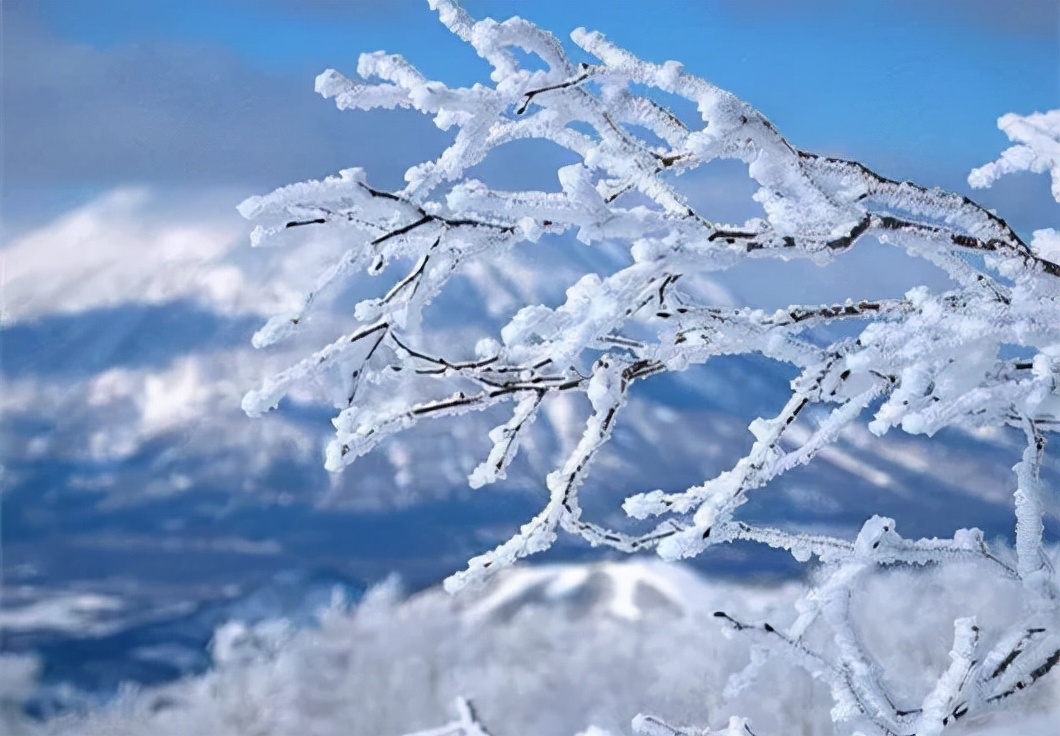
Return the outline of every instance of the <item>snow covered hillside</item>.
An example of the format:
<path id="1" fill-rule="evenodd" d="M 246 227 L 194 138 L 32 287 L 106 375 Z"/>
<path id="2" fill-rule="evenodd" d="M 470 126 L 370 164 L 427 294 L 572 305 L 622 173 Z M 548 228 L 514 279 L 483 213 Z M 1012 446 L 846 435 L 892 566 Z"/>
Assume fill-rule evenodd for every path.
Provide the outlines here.
<path id="1" fill-rule="evenodd" d="M 756 686 L 744 689 L 738 676 L 763 657 L 754 635 L 732 631 L 717 612 L 757 624 L 786 625 L 795 613 L 791 606 L 803 586 L 795 582 L 764 586 L 701 577 L 689 568 L 652 561 L 627 562 L 529 567 L 505 571 L 484 590 L 453 597 L 436 588 L 406 598 L 391 581 L 376 588 L 354 609 L 338 602 L 320 612 L 319 627 L 297 628 L 283 620 L 222 625 L 212 643 L 213 669 L 205 675 L 125 693 L 111 706 L 85 719 L 69 719 L 38 728 L 19 722 L 29 735 L 60 733 L 81 736 L 175 736 L 185 734 L 288 736 L 387 736 L 438 726 L 452 719 L 452 700 L 466 696 L 492 734 L 576 734 L 590 726 L 625 734 L 638 711 L 679 723 L 724 723 L 733 712 L 746 716 L 757 734 L 817 734 L 830 732 L 828 688 L 782 660 L 771 659 L 758 670 Z M 947 576 L 881 572 L 855 600 L 855 623 L 874 633 L 872 653 L 902 681 L 901 693 L 911 702 L 921 699 L 948 662 L 952 617 L 974 611 L 985 626 L 999 625 L 1019 614 L 1019 588 L 986 587 L 973 567 Z M 981 719 L 957 726 L 954 734 L 1019 733 L 1025 736 L 1049 735 L 1060 688 L 1055 678 L 1022 698 L 1002 723 Z M 806 643 L 828 647 L 810 634 Z"/>

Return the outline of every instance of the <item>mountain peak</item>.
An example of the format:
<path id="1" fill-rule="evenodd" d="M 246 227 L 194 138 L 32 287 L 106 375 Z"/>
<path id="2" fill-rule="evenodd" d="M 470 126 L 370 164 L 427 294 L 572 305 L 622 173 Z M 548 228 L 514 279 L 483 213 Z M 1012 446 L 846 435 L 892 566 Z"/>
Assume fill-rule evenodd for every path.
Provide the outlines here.
<path id="1" fill-rule="evenodd" d="M 547 607 L 561 609 L 571 618 L 602 615 L 629 621 L 640 621 L 648 614 L 660 614 L 671 617 L 683 617 L 696 608 L 696 602 L 704 593 L 705 583 L 692 572 L 682 567 L 646 559 L 633 561 L 517 567 L 503 572 L 469 604 L 467 614 L 471 619 L 508 620 L 518 611 L 529 606 Z"/>

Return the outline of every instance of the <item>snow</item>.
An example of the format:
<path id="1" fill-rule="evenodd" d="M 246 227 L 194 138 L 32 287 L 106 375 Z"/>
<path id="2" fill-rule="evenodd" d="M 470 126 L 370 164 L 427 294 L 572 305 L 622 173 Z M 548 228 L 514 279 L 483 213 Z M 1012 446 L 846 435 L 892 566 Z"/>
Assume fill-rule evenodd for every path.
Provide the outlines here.
<path id="1" fill-rule="evenodd" d="M 723 635 L 729 630 L 718 609 L 737 620 L 782 626 L 790 621 L 792 602 L 804 592 L 797 582 L 769 588 L 702 577 L 681 566 L 647 561 L 519 568 L 501 573 L 484 590 L 454 598 L 437 589 L 406 597 L 390 582 L 374 590 L 355 608 L 336 603 L 320 612 L 320 627 L 298 631 L 280 621 L 227 625 L 218 630 L 213 648 L 214 666 L 208 673 L 168 685 L 127 693 L 120 701 L 85 718 L 54 724 L 69 736 L 187 733 L 188 728 L 221 736 L 255 732 L 267 736 L 303 734 L 400 734 L 436 728 L 453 720 L 455 698 L 466 698 L 491 733 L 580 733 L 591 727 L 610 734 L 629 733 L 630 723 L 709 723 L 722 730 L 736 711 L 756 733 L 830 733 L 830 697 L 822 683 L 774 654 L 765 660 L 757 637 Z M 974 612 L 980 626 L 993 626 L 1019 615 L 1018 588 L 997 589 L 975 564 L 914 576 L 901 571 L 876 571 L 854 596 L 854 620 L 872 636 L 873 650 L 903 682 L 901 704 L 928 696 L 942 704 L 949 689 L 932 690 L 935 672 L 954 679 L 965 662 L 969 630 L 965 622 L 956 642 L 952 641 L 954 612 Z M 946 733 L 969 734 L 1007 728 L 1026 736 L 1047 736 L 1060 690 L 1056 678 L 1017 696 L 1002 722 L 990 716 L 957 721 Z M 769 698 L 753 688 L 722 697 L 726 682 L 754 660 L 763 662 L 758 672 Z M 26 734 L 51 733 L 48 726 L 26 724 Z M 810 628 L 806 640 L 818 641 L 824 632 Z M 921 608 L 917 618 L 905 614 L 911 604 Z"/>
<path id="2" fill-rule="evenodd" d="M 1009 113 L 998 119 L 998 126 L 1010 139 L 1018 144 L 1005 150 L 998 160 L 975 169 L 970 173 L 968 180 L 971 185 L 978 188 L 987 187 L 1002 176 L 1019 171 L 1029 171 L 1037 173 L 1049 173 L 1052 180 L 1052 193 L 1055 200 L 1060 201 L 1060 109 L 1024 115 Z"/>
<path id="3" fill-rule="evenodd" d="M 0 628 L 12 632 L 43 629 L 77 632 L 93 631 L 99 633 L 105 632 L 108 627 L 106 621 L 108 615 L 119 611 L 125 606 L 119 597 L 87 594 L 62 594 L 38 600 L 23 606 L 6 606 L 4 610 L 0 610 Z"/>
<path id="4" fill-rule="evenodd" d="M 190 222 L 172 216 L 172 210 L 160 213 L 157 199 L 146 189 L 119 188 L 58 218 L 55 222 L 13 238 L 3 253 L 4 277 L 0 322 L 6 324 L 57 314 L 69 314 L 126 303 L 161 304 L 183 298 L 194 298 L 225 314 L 254 312 L 242 298 L 251 289 L 243 272 L 225 260 L 228 255 L 242 244 L 243 227 L 237 222 L 207 210 Z M 137 258 L 127 256 L 136 251 Z"/>

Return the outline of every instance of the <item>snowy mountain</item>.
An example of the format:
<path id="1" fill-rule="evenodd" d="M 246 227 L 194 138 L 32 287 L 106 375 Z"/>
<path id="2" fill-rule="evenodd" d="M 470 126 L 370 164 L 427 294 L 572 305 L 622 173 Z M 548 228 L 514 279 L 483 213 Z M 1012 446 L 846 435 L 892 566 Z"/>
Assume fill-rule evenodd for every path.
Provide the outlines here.
<path id="1" fill-rule="evenodd" d="M 224 201 L 198 205 L 197 225 L 187 225 L 187 214 L 141 192 L 118 192 L 73 211 L 54 224 L 17 236 L 3 252 L 5 266 L 0 363 L 5 389 L 0 402 L 6 486 L 14 504 L 31 496 L 36 504 L 58 498 L 133 506 L 207 491 L 254 504 L 301 503 L 362 509 L 394 508 L 432 498 L 447 498 L 460 488 L 489 445 L 486 435 L 502 415 L 489 412 L 417 428 L 391 440 L 345 475 L 329 476 L 321 469 L 322 440 L 331 432 L 327 392 L 301 388 L 277 415 L 251 421 L 238 409 L 241 396 L 269 372 L 285 367 L 311 347 L 349 328 L 349 305 L 387 285 L 364 276 L 338 295 L 330 311 L 314 315 L 305 338 L 269 351 L 253 351 L 248 337 L 265 319 L 308 287 L 317 271 L 343 249 L 333 236 L 307 239 L 299 248 L 261 252 L 246 247 L 245 229 L 223 212 Z M 615 446 L 594 476 L 607 497 L 664 484 L 692 483 L 728 467 L 751 442 L 745 426 L 755 417 L 776 412 L 786 398 L 789 367 L 752 356 L 719 359 L 702 368 L 648 382 L 632 393 L 634 408 L 618 427 Z M 610 271 L 628 255 L 613 248 L 550 241 L 490 264 L 475 264 L 433 303 L 429 315 L 438 343 L 473 344 L 476 336 L 493 336 L 518 307 L 533 301 L 554 304 L 582 273 Z M 864 434 L 820 459 L 831 476 L 821 487 L 855 482 L 883 495 L 916 493 L 915 478 L 990 502 L 1008 501 L 1007 470 L 984 474 L 983 450 L 1008 444 L 1001 438 L 943 438 L 942 445 L 962 458 L 926 457 L 927 446 L 903 436 L 873 442 Z M 918 283 L 938 281 L 938 273 L 902 270 L 917 262 L 879 246 L 824 270 L 803 263 L 767 264 L 751 273 L 741 268 L 691 287 L 722 303 L 750 303 L 767 309 L 806 300 L 827 301 L 865 293 L 895 297 Z M 536 493 L 541 477 L 575 440 L 584 406 L 560 399 L 549 405 L 508 487 Z M 133 259 L 125 255 L 135 242 L 152 243 Z"/>
<path id="2" fill-rule="evenodd" d="M 577 441 L 587 406 L 562 396 L 546 404 L 503 484 L 471 493 L 466 477 L 489 450 L 488 432 L 505 418 L 491 411 L 419 426 L 390 440 L 339 476 L 322 469 L 322 448 L 332 429 L 327 391 L 304 386 L 271 416 L 251 420 L 240 410 L 241 395 L 267 375 L 349 328 L 349 306 L 384 287 L 367 276 L 336 296 L 330 309 L 315 314 L 302 337 L 273 351 L 255 351 L 248 342 L 255 329 L 309 286 L 314 274 L 344 247 L 334 239 L 310 237 L 297 248 L 255 252 L 247 247 L 246 230 L 223 201 L 172 203 L 146 192 L 122 190 L 76 209 L 48 226 L 15 235 L 1 251 L 5 266 L 0 349 L 0 431 L 4 501 L 4 610 L 0 625 L 0 651 L 39 658 L 43 680 L 20 701 L 41 714 L 81 702 L 62 688 L 106 698 L 124 681 L 148 685 L 200 672 L 207 665 L 209 632 L 229 618 L 261 619 L 229 602 L 252 580 L 267 580 L 284 570 L 332 569 L 342 579 L 375 582 L 396 570 L 417 590 L 464 566 L 466 560 L 505 539 L 540 508 L 540 480 Z M 852 535 L 873 512 L 895 517 L 907 536 L 950 535 L 957 526 L 979 526 L 989 537 L 1010 535 L 1011 467 L 1019 452 L 1015 437 L 951 433 L 928 440 L 894 433 L 880 439 L 857 427 L 812 463 L 755 494 L 742 512 L 748 520 Z M 680 490 L 729 468 L 750 447 L 749 421 L 775 413 L 787 398 L 788 367 L 753 356 L 716 359 L 703 368 L 661 377 L 637 387 L 610 444 L 600 456 L 583 497 L 587 515 L 616 527 L 629 527 L 619 505 L 631 493 L 653 489 Z M 468 344 L 492 334 L 527 302 L 559 303 L 567 287 L 585 273 L 607 272 L 628 256 L 617 249 L 547 240 L 490 265 L 474 265 L 434 302 L 429 318 L 438 343 Z M 890 250 L 869 248 L 827 270 L 796 263 L 727 273 L 724 281 L 703 279 L 691 287 L 721 303 L 752 303 L 765 307 L 869 293 L 891 297 L 938 274 L 903 270 L 914 261 Z M 499 624 L 539 597 L 574 619 L 588 600 L 630 622 L 690 609 L 682 601 L 695 585 L 595 568 L 514 578 L 468 609 L 468 618 Z M 788 554 L 751 545 L 728 545 L 694 562 L 714 574 L 780 581 L 803 571 Z M 600 558 L 575 542 L 563 541 L 546 560 Z M 726 197 L 724 182 L 702 181 L 701 196 Z M 289 605 L 272 614 L 305 619 Z"/>

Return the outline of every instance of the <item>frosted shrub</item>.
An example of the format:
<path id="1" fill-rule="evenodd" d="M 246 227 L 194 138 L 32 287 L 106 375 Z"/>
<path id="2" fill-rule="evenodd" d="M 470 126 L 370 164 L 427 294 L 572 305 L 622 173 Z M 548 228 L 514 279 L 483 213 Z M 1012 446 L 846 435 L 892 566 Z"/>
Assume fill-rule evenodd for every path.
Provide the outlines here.
<path id="1" fill-rule="evenodd" d="M 295 245 L 308 229 L 338 230 L 350 245 L 293 311 L 273 317 L 253 338 L 263 348 L 298 332 L 317 303 L 360 272 L 384 277 L 402 263 L 409 269 L 356 307 L 351 330 L 245 395 L 244 409 L 253 416 L 271 410 L 294 386 L 319 379 L 342 389 L 325 465 L 337 472 L 395 434 L 419 424 L 508 405 L 511 417 L 488 433 L 493 446 L 468 478 L 474 488 L 501 481 L 541 408 L 560 396 L 582 395 L 589 408 L 578 443 L 543 481 L 549 500 L 515 535 L 446 580 L 452 593 L 553 544 L 560 530 L 626 553 L 652 549 L 669 561 L 708 553 L 716 546 L 742 539 L 788 550 L 800 561 L 817 560 L 823 572 L 787 627 L 715 613 L 716 619 L 756 642 L 750 666 L 728 684 L 733 694 L 750 685 L 770 656 L 785 656 L 829 689 L 838 733 L 937 734 L 960 721 L 1003 709 L 1051 672 L 1060 657 L 1060 594 L 1044 535 L 1042 466 L 1047 436 L 1060 430 L 1060 269 L 1056 231 L 1037 231 L 1030 246 L 1000 217 L 959 195 L 884 178 L 861 164 L 799 150 L 751 105 L 684 70 L 681 64 L 644 62 L 596 33 L 578 29 L 570 37 L 591 62 L 574 64 L 557 38 L 522 19 L 475 21 L 453 1 L 430 0 L 442 23 L 491 65 L 490 84 L 457 89 L 428 79 L 402 57 L 379 52 L 361 55 L 355 80 L 331 69 L 318 76 L 316 90 L 343 109 L 410 108 L 432 117 L 438 127 L 456 134 L 439 157 L 408 169 L 401 190 L 379 189 L 360 168 L 245 200 L 239 211 L 256 222 L 254 245 Z M 978 529 L 956 529 L 948 539 L 905 539 L 892 518 L 872 517 L 853 540 L 752 525 L 738 516 L 749 495 L 814 457 L 860 421 L 873 433 L 1014 428 L 1026 446 L 1015 465 L 1015 550 L 992 549 Z M 595 459 L 610 439 L 634 385 L 738 354 L 754 354 L 795 367 L 789 398 L 777 414 L 751 421 L 752 446 L 730 469 L 678 493 L 649 489 L 626 498 L 622 509 L 634 521 L 615 529 L 584 517 L 580 497 Z M 1022 614 L 991 629 L 964 615 L 952 623 L 950 655 L 923 688 L 892 680 L 851 619 L 851 601 L 881 567 L 920 569 L 969 564 L 1018 592 Z M 422 325 L 432 300 L 457 276 L 521 246 L 570 235 L 585 245 L 623 243 L 629 258 L 611 273 L 591 273 L 570 284 L 562 305 L 524 305 L 495 336 L 442 347 Z M 950 278 L 945 291 L 909 284 L 905 296 L 800 304 L 774 311 L 705 300 L 696 280 L 750 261 L 804 259 L 825 267 L 872 239 L 933 263 Z M 555 191 L 501 191 L 467 174 L 505 144 L 532 139 L 551 143 L 578 161 L 558 168 Z M 692 205 L 678 177 L 725 158 L 746 164 L 762 216 L 735 225 Z M 1060 113 L 1002 118 L 1001 125 L 1019 144 L 971 176 L 977 186 L 1017 168 L 1051 172 L 1059 201 Z M 482 733 L 470 707 L 461 701 L 455 722 L 430 733 Z M 633 729 L 644 734 L 692 734 L 647 714 L 634 720 Z M 698 111 L 699 120 L 682 119 L 663 103 L 684 99 Z M 723 733 L 751 732 L 738 718 Z"/>

